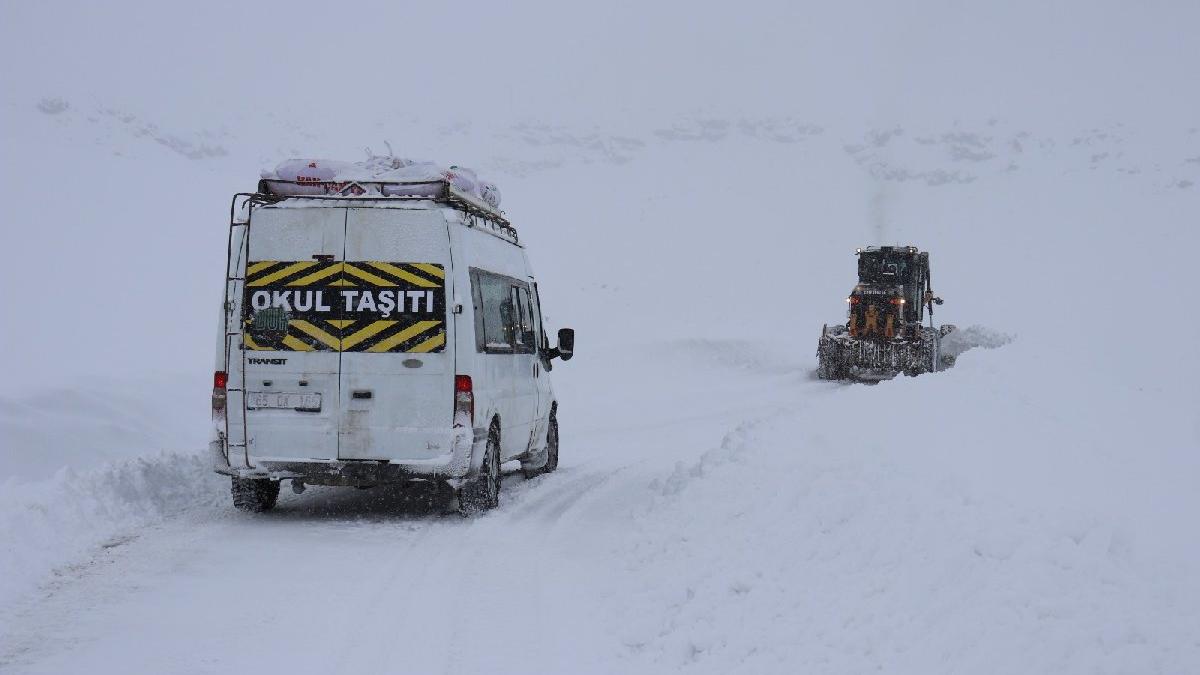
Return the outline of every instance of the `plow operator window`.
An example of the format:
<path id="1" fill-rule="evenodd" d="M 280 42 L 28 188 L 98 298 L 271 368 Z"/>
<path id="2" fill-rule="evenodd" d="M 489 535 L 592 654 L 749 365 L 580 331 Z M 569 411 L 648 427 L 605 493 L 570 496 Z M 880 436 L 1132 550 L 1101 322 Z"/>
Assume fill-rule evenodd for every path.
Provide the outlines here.
<path id="1" fill-rule="evenodd" d="M 861 254 L 859 261 L 859 274 L 860 282 L 867 283 L 888 283 L 905 284 L 909 279 L 909 262 L 905 257 Z"/>

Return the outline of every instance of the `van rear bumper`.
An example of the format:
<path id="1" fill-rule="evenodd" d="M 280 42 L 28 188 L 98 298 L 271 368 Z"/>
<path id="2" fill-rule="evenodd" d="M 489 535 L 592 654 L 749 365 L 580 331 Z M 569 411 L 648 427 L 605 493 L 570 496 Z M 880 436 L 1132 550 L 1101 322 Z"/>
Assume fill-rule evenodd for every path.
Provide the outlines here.
<path id="1" fill-rule="evenodd" d="M 218 473 L 246 479 L 296 480 L 313 485 L 365 487 L 416 480 L 447 480 L 455 484 L 476 475 L 486 447 L 486 431 L 455 428 L 451 452 L 435 458 L 407 460 L 325 460 L 280 456 L 270 457 L 258 456 L 252 458 L 254 466 L 238 465 L 239 462 L 226 463 L 221 456 L 214 464 L 214 470 Z"/>
<path id="2" fill-rule="evenodd" d="M 409 481 L 418 479 L 453 478 L 448 472 L 419 468 L 387 462 L 366 460 L 300 461 L 286 461 L 261 461 L 253 468 L 226 469 L 218 472 L 241 478 L 251 478 L 279 480 L 294 479 L 307 484 L 335 486 L 366 487 Z"/>

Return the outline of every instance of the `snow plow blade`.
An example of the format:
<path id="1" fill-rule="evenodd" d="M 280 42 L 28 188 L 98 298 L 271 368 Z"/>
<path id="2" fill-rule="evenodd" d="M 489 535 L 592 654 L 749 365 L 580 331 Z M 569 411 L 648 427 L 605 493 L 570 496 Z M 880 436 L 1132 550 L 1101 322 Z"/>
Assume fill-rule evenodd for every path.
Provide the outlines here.
<path id="1" fill-rule="evenodd" d="M 954 325 L 945 325 L 937 329 L 923 327 L 917 339 L 891 339 L 859 338 L 851 336 L 844 325 L 824 326 L 817 350 L 818 363 L 817 375 L 820 379 L 877 381 L 891 378 L 901 373 L 912 376 L 942 370 L 953 365 L 954 356 L 940 353 L 941 338 L 954 330 Z"/>

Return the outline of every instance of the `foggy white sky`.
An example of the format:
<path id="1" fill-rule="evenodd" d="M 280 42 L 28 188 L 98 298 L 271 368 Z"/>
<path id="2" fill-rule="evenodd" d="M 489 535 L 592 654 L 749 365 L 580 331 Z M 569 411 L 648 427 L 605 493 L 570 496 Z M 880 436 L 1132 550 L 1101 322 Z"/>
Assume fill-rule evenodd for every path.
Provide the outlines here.
<path id="1" fill-rule="evenodd" d="M 474 104 L 504 118 L 526 116 L 597 121 L 698 110 L 720 113 L 812 112 L 811 116 L 894 121 L 998 115 L 1013 118 L 1111 121 L 1136 116 L 1177 121 L 1197 117 L 1195 29 L 1200 23 L 1200 2 L 847 2 L 655 3 L 622 1 L 584 4 L 551 2 L 477 3 L 392 2 L 186 3 L 4 3 L 1 50 L 7 64 L 3 76 L 7 95 L 90 95 L 141 107 L 191 111 L 200 118 L 231 106 L 287 112 L 301 119 L 370 109 L 437 111 Z"/>

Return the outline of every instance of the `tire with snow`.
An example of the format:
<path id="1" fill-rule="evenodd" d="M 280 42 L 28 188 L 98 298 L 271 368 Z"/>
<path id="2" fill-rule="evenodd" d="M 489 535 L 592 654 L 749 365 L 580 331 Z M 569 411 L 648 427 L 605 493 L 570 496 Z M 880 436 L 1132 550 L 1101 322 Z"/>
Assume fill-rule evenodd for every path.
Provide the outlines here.
<path id="1" fill-rule="evenodd" d="M 547 462 L 544 468 L 544 472 L 548 473 L 553 472 L 557 469 L 559 458 L 559 430 L 556 415 L 552 415 L 549 422 L 547 436 Z"/>
<path id="2" fill-rule="evenodd" d="M 939 338 L 940 369 L 952 368 L 956 362 L 956 354 L 947 353 L 943 353 L 940 339 L 944 338 L 953 333 L 957 330 L 956 326 L 951 324 L 945 324 L 940 326 L 938 330 Z"/>
<path id="3" fill-rule="evenodd" d="M 552 413 L 548 423 L 546 450 L 546 461 L 541 468 L 527 470 L 523 473 L 528 480 L 544 473 L 550 473 L 556 470 L 558 465 L 559 449 L 559 433 L 556 415 Z"/>
<path id="4" fill-rule="evenodd" d="M 231 492 L 234 505 L 237 509 L 250 512 L 264 512 L 270 510 L 276 505 L 280 489 L 280 482 L 264 479 L 244 479 L 233 477 L 231 487 Z"/>
<path id="5" fill-rule="evenodd" d="M 479 476 L 460 489 L 458 503 L 459 512 L 465 516 L 475 515 L 494 508 L 498 505 L 502 480 L 500 462 L 500 439 L 499 432 L 494 426 L 488 436 L 487 447 Z"/>
<path id="6" fill-rule="evenodd" d="M 556 414 L 552 413 L 548 423 L 546 447 L 546 461 L 540 468 L 524 470 L 524 475 L 526 479 L 531 479 L 545 473 L 550 473 L 556 470 L 558 465 L 559 449 L 559 433 Z"/>
<path id="7" fill-rule="evenodd" d="M 823 340 L 818 350 L 818 359 L 817 378 L 824 380 L 842 380 L 848 378 L 848 371 L 845 364 L 838 362 L 842 355 L 833 342 Z"/>

